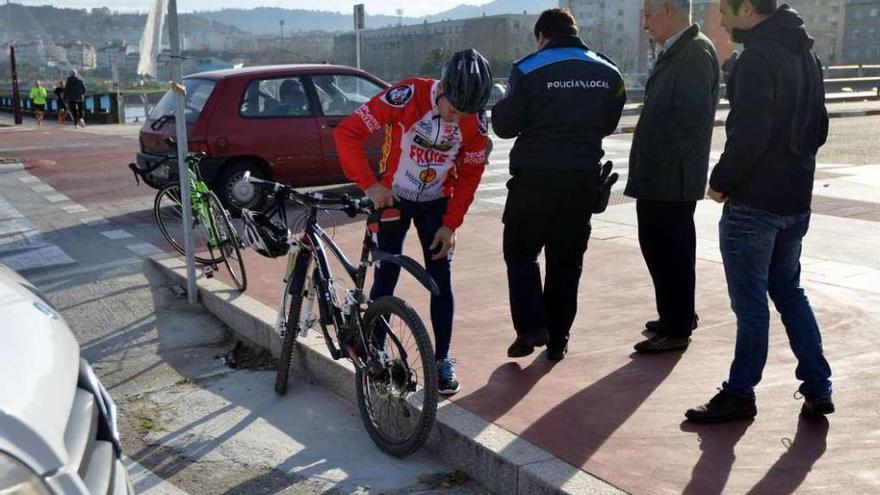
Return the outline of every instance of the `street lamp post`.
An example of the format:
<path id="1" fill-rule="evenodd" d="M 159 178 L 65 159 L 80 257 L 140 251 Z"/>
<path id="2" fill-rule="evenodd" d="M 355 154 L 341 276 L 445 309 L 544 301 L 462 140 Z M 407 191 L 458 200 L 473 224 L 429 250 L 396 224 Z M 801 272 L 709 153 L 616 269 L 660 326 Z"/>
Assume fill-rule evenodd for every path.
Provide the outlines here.
<path id="1" fill-rule="evenodd" d="M 356 66 L 359 70 L 361 67 L 360 33 L 364 28 L 364 19 L 365 13 L 364 8 L 364 4 L 356 4 L 354 7 L 354 17 L 355 39 L 356 62 Z"/>
<path id="2" fill-rule="evenodd" d="M 175 93 L 176 103 L 175 117 L 180 188 L 180 197 L 183 216 L 183 225 L 184 245 L 186 256 L 188 301 L 192 305 L 196 304 L 197 300 L 193 234 L 192 208 L 189 183 L 189 172 L 186 159 L 188 154 L 188 146 L 185 107 L 186 90 L 182 83 L 181 55 L 176 0 L 168 0 L 168 20 L 172 54 L 170 64 L 172 80 L 172 89 Z"/>
<path id="3" fill-rule="evenodd" d="M 14 122 L 17 126 L 23 123 L 20 97 L 19 84 L 17 72 L 15 53 L 15 48 L 14 44 L 10 44 L 10 64 L 12 80 L 12 91 Z"/>

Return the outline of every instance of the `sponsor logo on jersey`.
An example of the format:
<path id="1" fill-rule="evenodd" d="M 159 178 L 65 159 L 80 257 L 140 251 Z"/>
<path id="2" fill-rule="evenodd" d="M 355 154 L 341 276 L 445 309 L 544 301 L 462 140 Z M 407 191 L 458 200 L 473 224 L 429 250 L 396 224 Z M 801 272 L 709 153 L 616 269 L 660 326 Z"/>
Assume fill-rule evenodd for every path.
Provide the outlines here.
<path id="1" fill-rule="evenodd" d="M 371 112 L 367 104 L 362 104 L 355 112 L 361 119 L 367 128 L 371 133 L 379 131 L 382 127 L 381 125 Z"/>
<path id="2" fill-rule="evenodd" d="M 462 160 L 464 164 L 480 165 L 484 164 L 486 156 L 485 155 L 485 150 L 473 152 L 465 152 Z"/>
<path id="3" fill-rule="evenodd" d="M 413 96 L 415 91 L 414 86 L 410 84 L 411 85 L 403 85 L 394 87 L 388 90 L 383 97 L 383 100 L 390 105 L 396 107 L 402 107 L 406 105 Z"/>
<path id="4" fill-rule="evenodd" d="M 429 140 L 418 134 L 414 134 L 413 141 L 418 145 L 423 148 L 427 148 L 434 149 L 444 152 L 446 152 L 452 149 L 453 145 L 452 143 L 446 142 L 434 143 Z"/>
<path id="5" fill-rule="evenodd" d="M 547 83 L 547 89 L 594 89 L 601 88 L 610 90 L 610 86 L 607 81 L 599 80 L 568 80 L 564 81 L 551 81 Z"/>
<path id="6" fill-rule="evenodd" d="M 445 164 L 450 156 L 431 149 L 425 149 L 417 145 L 411 145 L 409 156 L 412 161 L 419 165 L 430 164 Z"/>
<path id="7" fill-rule="evenodd" d="M 422 183 L 427 184 L 433 183 L 437 178 L 437 173 L 435 169 L 431 168 L 427 168 L 420 173 L 419 177 Z"/>
<path id="8" fill-rule="evenodd" d="M 379 171 L 381 175 L 388 171 L 388 162 L 392 151 L 393 135 L 393 128 L 391 124 L 386 124 L 384 132 L 384 140 L 381 152 L 382 152 L 381 158 L 379 164 Z"/>

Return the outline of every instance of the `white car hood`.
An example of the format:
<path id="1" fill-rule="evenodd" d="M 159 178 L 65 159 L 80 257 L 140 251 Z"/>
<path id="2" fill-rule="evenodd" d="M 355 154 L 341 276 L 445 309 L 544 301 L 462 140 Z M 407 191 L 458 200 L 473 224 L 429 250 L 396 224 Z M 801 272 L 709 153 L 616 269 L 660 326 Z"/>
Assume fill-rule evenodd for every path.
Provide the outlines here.
<path id="1" fill-rule="evenodd" d="M 46 470 L 65 466 L 67 459 L 64 437 L 77 385 L 80 363 L 78 342 L 60 315 L 41 298 L 30 283 L 0 264 L 0 369 L 0 447 L 14 445 L 19 452 Z"/>

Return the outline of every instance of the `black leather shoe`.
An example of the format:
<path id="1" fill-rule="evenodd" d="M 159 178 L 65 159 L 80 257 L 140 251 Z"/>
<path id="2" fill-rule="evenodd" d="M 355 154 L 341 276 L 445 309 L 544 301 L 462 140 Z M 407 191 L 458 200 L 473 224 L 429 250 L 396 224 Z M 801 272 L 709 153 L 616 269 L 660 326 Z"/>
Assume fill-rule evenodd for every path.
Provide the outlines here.
<path id="1" fill-rule="evenodd" d="M 724 390 L 720 390 L 708 403 L 686 411 L 685 415 L 688 420 L 697 423 L 719 423 L 738 420 L 753 419 L 757 413 L 755 399 L 736 396 Z"/>
<path id="2" fill-rule="evenodd" d="M 542 347 L 546 345 L 549 339 L 549 334 L 545 331 L 537 334 L 527 334 L 518 336 L 508 349 L 507 354 L 509 358 L 516 358 L 528 356 L 533 352 L 535 347 Z"/>
<path id="3" fill-rule="evenodd" d="M 691 341 L 690 337 L 682 337 L 670 336 L 658 334 L 646 340 L 638 343 L 633 347 L 637 352 L 644 353 L 658 353 L 685 350 L 689 345 Z"/>
<path id="4" fill-rule="evenodd" d="M 813 417 L 822 417 L 835 412 L 835 407 L 830 397 L 815 399 L 814 400 L 806 399 L 802 407 L 801 414 Z"/>
<path id="5" fill-rule="evenodd" d="M 662 325 L 660 320 L 652 320 L 645 323 L 645 329 L 654 332 L 658 332 L 662 330 Z M 697 330 L 699 321 L 699 316 L 695 314 L 692 330 Z"/>
<path id="6" fill-rule="evenodd" d="M 568 351 L 567 345 L 561 348 L 552 348 L 548 346 L 547 351 L 547 358 L 551 361 L 558 362 L 564 359 Z"/>

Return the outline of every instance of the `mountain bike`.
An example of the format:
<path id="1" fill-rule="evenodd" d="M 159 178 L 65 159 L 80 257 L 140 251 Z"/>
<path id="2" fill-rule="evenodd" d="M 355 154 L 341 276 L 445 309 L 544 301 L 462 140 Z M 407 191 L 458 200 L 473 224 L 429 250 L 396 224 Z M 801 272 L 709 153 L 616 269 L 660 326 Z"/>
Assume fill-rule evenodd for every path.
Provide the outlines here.
<path id="1" fill-rule="evenodd" d="M 274 201 L 266 213 L 270 216 L 278 212 L 286 222 L 285 201 L 289 199 L 305 207 L 303 234 L 290 243 L 276 323 L 282 339 L 282 350 L 274 388 L 279 395 L 286 394 L 294 344 L 298 336 L 305 335 L 317 324 L 333 360 L 347 358 L 354 364 L 358 407 L 363 423 L 373 441 L 386 453 L 400 457 L 411 454 L 423 445 L 435 420 L 438 397 L 438 380 L 432 344 L 424 324 L 413 308 L 402 299 L 391 296 L 370 300 L 363 291 L 369 267 L 380 263 L 393 263 L 407 271 L 432 293 L 439 293 L 438 285 L 417 261 L 402 255 L 392 255 L 377 249 L 377 234 L 384 224 L 393 223 L 393 210 L 375 211 L 369 199 L 317 193 L 301 193 L 285 185 L 252 177 L 247 173 L 244 180 L 259 186 L 270 188 Z M 342 211 L 352 218 L 360 214 L 369 215 L 360 260 L 356 266 L 348 260 L 339 247 L 319 224 L 318 214 L 330 210 Z M 343 289 L 331 271 L 327 253 L 337 259 L 354 285 L 354 289 Z"/>
<path id="2" fill-rule="evenodd" d="M 205 155 L 204 153 L 189 153 L 186 159 L 189 176 L 192 213 L 192 223 L 193 244 L 196 250 L 195 261 L 205 266 L 206 277 L 211 278 L 221 262 L 225 265 L 236 287 L 241 291 L 247 290 L 247 278 L 244 262 L 240 252 L 241 240 L 236 230 L 231 223 L 229 215 L 216 196 L 202 179 L 199 166 Z M 183 209 L 179 183 L 172 183 L 164 186 L 159 190 L 154 201 L 154 216 L 162 234 L 172 247 L 182 255 L 186 255 L 183 239 Z M 176 143 L 168 139 L 173 151 L 144 170 L 133 163 L 129 164 L 137 182 L 154 170 L 177 160 Z"/>

